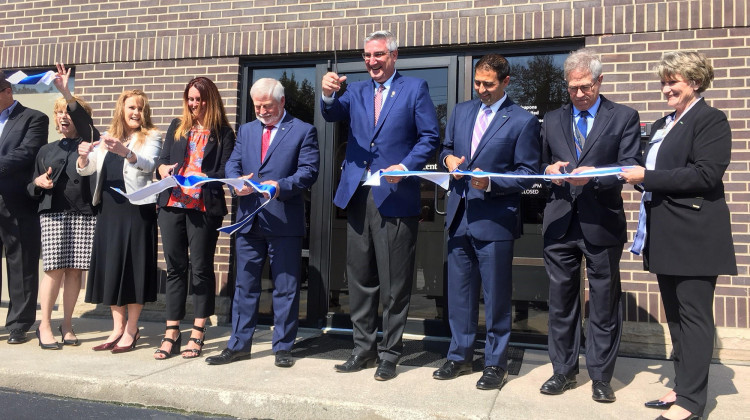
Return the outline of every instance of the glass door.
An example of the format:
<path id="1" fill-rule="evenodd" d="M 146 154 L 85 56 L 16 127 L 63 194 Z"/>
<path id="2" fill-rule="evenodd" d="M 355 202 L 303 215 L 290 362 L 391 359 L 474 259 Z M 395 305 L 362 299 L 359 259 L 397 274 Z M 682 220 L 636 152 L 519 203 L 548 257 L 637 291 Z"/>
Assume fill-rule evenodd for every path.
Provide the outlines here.
<path id="1" fill-rule="evenodd" d="M 416 269 L 409 318 L 415 320 L 409 328 L 423 334 L 446 334 L 447 330 L 443 325 L 444 304 L 445 240 L 443 211 L 444 207 L 445 192 L 431 182 L 423 181 L 421 188 L 422 209 L 420 217 L 416 256 Z M 346 211 L 331 205 L 328 222 L 330 227 L 326 250 L 328 251 L 327 324 L 333 327 L 350 328 L 348 288 L 345 272 L 346 258 Z M 396 64 L 397 70 L 401 75 L 421 78 L 427 81 L 440 124 L 440 141 L 442 142 L 448 115 L 456 102 L 457 58 L 453 57 L 399 58 Z M 325 189 L 330 203 L 340 178 L 347 143 L 348 127 L 347 121 L 334 124 L 325 123 L 321 118 L 316 122 L 321 140 L 328 144 L 321 148 L 321 156 L 325 155 L 323 148 L 330 150 L 330 154 L 326 153 L 326 158 L 331 160 L 327 173 L 322 172 L 318 183 L 325 182 L 329 184 Z M 347 76 L 347 83 L 371 79 L 361 59 L 338 64 L 338 73 Z M 419 170 L 437 170 L 438 148 L 426 166 Z M 328 69 L 322 64 L 318 69 L 321 77 Z M 442 331 L 436 332 L 428 331 L 434 327 Z"/>

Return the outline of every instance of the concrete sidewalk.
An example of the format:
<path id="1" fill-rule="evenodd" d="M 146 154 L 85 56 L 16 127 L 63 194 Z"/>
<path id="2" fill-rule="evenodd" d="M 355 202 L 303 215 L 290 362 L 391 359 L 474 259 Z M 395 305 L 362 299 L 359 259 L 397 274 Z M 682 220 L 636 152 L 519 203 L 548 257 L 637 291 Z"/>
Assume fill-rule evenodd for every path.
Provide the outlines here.
<path id="1" fill-rule="evenodd" d="M 595 403 L 591 398 L 591 383 L 583 367 L 578 379 L 579 387 L 560 396 L 546 396 L 539 393 L 539 386 L 553 373 L 545 351 L 526 350 L 521 371 L 500 391 L 481 391 L 474 388 L 480 372 L 449 381 L 438 381 L 431 378 L 433 368 L 399 366 L 398 377 L 385 383 L 373 380 L 374 368 L 346 375 L 333 370 L 334 361 L 314 358 L 298 359 L 292 369 L 275 368 L 268 329 L 260 329 L 255 337 L 252 359 L 221 366 L 208 366 L 204 360 L 206 355 L 218 354 L 224 347 L 230 332 L 228 327 L 209 327 L 204 356 L 189 361 L 179 357 L 157 362 L 151 357 L 165 331 L 163 323 L 143 322 L 140 340 L 135 351 L 114 355 L 109 352 L 95 352 L 90 349 L 105 340 L 111 327 L 111 319 L 84 317 L 73 320 L 82 345 L 57 351 L 41 351 L 35 338 L 22 345 L 7 345 L 7 330 L 0 330 L 0 387 L 62 396 L 227 415 L 242 418 L 307 419 L 617 419 L 625 418 L 644 419 L 657 418 L 659 411 L 645 408 L 642 402 L 659 397 L 672 385 L 673 369 L 670 361 L 620 357 L 612 384 L 618 397 L 614 404 Z M 713 364 L 711 368 L 708 408 L 704 419 L 750 419 L 750 366 Z M 301 339 L 323 334 L 318 330 L 302 330 L 299 335 Z M 189 324 L 183 324 L 183 344 L 189 334 Z M 8 304 L 0 308 L 0 319 L 4 319 Z M 53 329 L 59 324 L 59 317 L 53 315 Z"/>

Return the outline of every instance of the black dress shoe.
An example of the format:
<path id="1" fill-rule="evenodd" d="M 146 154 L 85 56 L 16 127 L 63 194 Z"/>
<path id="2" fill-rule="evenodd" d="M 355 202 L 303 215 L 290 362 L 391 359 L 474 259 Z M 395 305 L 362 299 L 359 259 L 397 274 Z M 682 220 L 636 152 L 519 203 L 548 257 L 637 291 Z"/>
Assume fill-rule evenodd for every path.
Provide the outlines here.
<path id="1" fill-rule="evenodd" d="M 208 357 L 204 360 L 210 365 L 216 365 L 227 364 L 236 361 L 245 359 L 249 359 L 251 356 L 251 351 L 235 351 L 225 348 L 219 355 Z"/>
<path id="2" fill-rule="evenodd" d="M 25 343 L 28 339 L 26 331 L 19 329 L 11 329 L 8 339 L 8 344 L 20 344 Z"/>
<path id="3" fill-rule="evenodd" d="M 499 367 L 495 366 L 489 366 L 484 368 L 482 376 L 476 383 L 476 388 L 484 390 L 491 390 L 496 389 L 500 390 L 507 383 L 508 377 L 508 372 Z"/>
<path id="4" fill-rule="evenodd" d="M 51 343 L 43 343 L 40 337 L 40 333 L 38 329 L 36 331 L 36 336 L 39 342 L 39 345 L 42 349 L 47 350 L 58 350 L 60 349 L 60 345 L 56 341 Z"/>
<path id="5" fill-rule="evenodd" d="M 381 360 L 375 373 L 374 378 L 379 381 L 386 381 L 394 378 L 397 376 L 396 369 L 396 363 L 389 361 L 385 360 Z"/>
<path id="6" fill-rule="evenodd" d="M 294 366 L 294 359 L 293 359 L 290 351 L 282 350 L 278 350 L 275 355 L 275 366 L 284 368 L 288 368 Z"/>
<path id="7" fill-rule="evenodd" d="M 609 382 L 595 380 L 592 383 L 592 399 L 598 402 L 609 403 L 614 402 L 616 399 L 615 394 Z"/>
<path id="8" fill-rule="evenodd" d="M 376 357 L 366 357 L 362 356 L 352 355 L 342 364 L 338 364 L 334 366 L 335 370 L 338 372 L 348 373 L 360 371 L 364 368 L 370 368 L 375 367 L 376 361 Z"/>
<path id="9" fill-rule="evenodd" d="M 572 389 L 576 387 L 577 383 L 575 376 L 576 375 L 568 376 L 561 374 L 555 374 L 547 380 L 540 389 L 541 394 L 554 395 L 559 395 L 563 393 L 566 389 Z"/>
<path id="10" fill-rule="evenodd" d="M 689 416 L 681 420 L 701 420 L 703 419 L 699 416 L 692 414 L 689 415 Z M 657 420 L 670 420 L 666 418 L 660 415 L 660 416 L 655 419 Z"/>
<path id="11" fill-rule="evenodd" d="M 440 380 L 447 380 L 456 378 L 461 375 L 471 373 L 473 370 L 472 366 L 472 362 L 467 362 L 463 363 L 455 361 L 449 360 L 448 359 L 442 367 L 437 370 L 433 372 L 433 378 Z"/>
<path id="12" fill-rule="evenodd" d="M 654 401 L 649 401 L 644 404 L 646 408 L 652 408 L 665 410 L 671 407 L 674 403 L 674 401 L 670 402 L 666 402 L 659 400 L 652 400 Z"/>

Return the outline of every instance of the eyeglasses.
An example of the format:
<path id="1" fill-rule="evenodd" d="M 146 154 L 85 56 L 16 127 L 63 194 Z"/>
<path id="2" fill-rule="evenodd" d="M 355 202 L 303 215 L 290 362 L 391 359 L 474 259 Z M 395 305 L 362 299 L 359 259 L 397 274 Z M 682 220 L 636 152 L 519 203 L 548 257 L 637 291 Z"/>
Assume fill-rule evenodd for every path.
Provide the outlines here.
<path id="1" fill-rule="evenodd" d="M 576 94 L 579 89 L 582 93 L 586 94 L 590 93 L 592 89 L 598 82 L 599 81 L 597 81 L 593 83 L 588 85 L 576 86 L 569 86 L 567 87 L 567 91 L 571 94 Z"/>
<path id="2" fill-rule="evenodd" d="M 390 51 L 378 51 L 380 52 L 368 53 L 362 53 L 362 58 L 363 56 L 364 60 L 368 60 L 373 57 L 378 60 L 387 55 L 391 53 Z"/>

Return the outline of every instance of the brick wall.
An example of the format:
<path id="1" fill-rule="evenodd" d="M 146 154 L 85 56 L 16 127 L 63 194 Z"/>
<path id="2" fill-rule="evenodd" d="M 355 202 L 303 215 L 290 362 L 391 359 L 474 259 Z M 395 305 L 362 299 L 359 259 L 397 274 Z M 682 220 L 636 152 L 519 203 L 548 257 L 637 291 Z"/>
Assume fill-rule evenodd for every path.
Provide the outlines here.
<path id="1" fill-rule="evenodd" d="M 365 34 L 384 27 L 397 33 L 404 49 L 454 45 L 481 45 L 585 38 L 585 43 L 600 52 L 606 67 L 602 94 L 638 109 L 644 122 L 651 122 L 669 111 L 660 96 L 658 82 L 650 68 L 666 49 L 696 49 L 713 58 L 717 79 L 705 95 L 709 103 L 727 112 L 733 131 L 733 158 L 724 182 L 731 209 L 739 276 L 720 277 L 716 292 L 716 320 L 718 327 L 748 327 L 748 303 L 750 255 L 748 173 L 750 126 L 750 32 L 749 28 L 750 0 L 691 1 L 617 0 L 547 1 L 515 0 L 370 0 L 366 1 L 290 0 L 255 0 L 237 1 L 171 0 L 108 1 L 104 0 L 38 1 L 7 0 L 0 11 L 0 68 L 48 66 L 58 60 L 78 66 L 77 93 L 92 99 L 100 127 L 110 116 L 111 102 L 124 87 L 141 86 L 151 95 L 156 123 L 165 130 L 170 119 L 179 113 L 179 97 L 185 82 L 195 74 L 209 75 L 218 81 L 229 110 L 237 107 L 238 56 L 285 57 L 295 55 L 310 57 L 330 50 L 358 50 Z M 622 263 L 627 320 L 643 322 L 665 321 L 654 278 L 641 270 L 641 261 L 625 254 Z M 638 195 L 626 187 L 625 195 L 631 237 L 635 226 Z"/>

